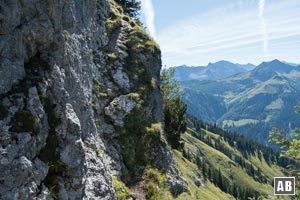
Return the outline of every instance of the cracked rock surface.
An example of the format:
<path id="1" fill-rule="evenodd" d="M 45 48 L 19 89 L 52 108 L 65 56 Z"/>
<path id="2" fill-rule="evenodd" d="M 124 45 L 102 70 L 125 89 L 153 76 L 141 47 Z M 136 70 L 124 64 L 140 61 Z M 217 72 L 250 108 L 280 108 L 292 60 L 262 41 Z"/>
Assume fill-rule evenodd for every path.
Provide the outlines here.
<path id="1" fill-rule="evenodd" d="M 110 14 L 111 6 L 107 0 L 57 0 L 51 1 L 45 0 L 2 0 L 0 4 L 0 172 L 0 199 L 10 200 L 45 199 L 100 199 L 107 200 L 116 198 L 111 179 L 112 175 L 120 176 L 122 172 L 128 170 L 124 164 L 122 154 L 122 144 L 118 139 L 119 135 L 118 130 L 125 126 L 125 119 L 136 107 L 140 102 L 130 96 L 140 87 L 138 74 L 126 71 L 126 63 L 130 54 L 130 48 L 127 44 L 133 25 L 122 19 L 120 26 L 111 36 L 107 34 L 106 21 Z M 185 182 L 180 178 L 178 170 L 162 132 L 163 141 L 156 147 L 154 164 L 168 173 L 171 186 L 174 185 L 176 191 L 182 190 Z M 163 123 L 162 102 L 160 91 L 157 85 L 151 91 L 140 95 L 147 99 L 150 109 L 149 114 L 154 121 Z M 155 82 L 159 82 L 159 76 L 161 64 L 160 52 L 153 55 L 139 55 L 141 66 L 147 66 L 144 71 Z M 108 62 L 107 54 L 114 54 L 117 58 L 112 62 Z"/>

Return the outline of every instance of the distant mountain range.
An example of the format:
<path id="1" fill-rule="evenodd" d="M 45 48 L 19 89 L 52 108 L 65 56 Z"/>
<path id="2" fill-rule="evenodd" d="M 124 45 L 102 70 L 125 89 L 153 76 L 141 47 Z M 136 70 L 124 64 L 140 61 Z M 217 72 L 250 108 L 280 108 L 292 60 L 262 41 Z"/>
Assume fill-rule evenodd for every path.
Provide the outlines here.
<path id="1" fill-rule="evenodd" d="M 199 66 L 195 67 L 183 65 L 181 66 L 175 67 L 176 69 L 174 76 L 177 80 L 181 81 L 192 80 L 216 80 L 225 78 L 233 75 L 251 70 L 255 68 L 255 66 L 251 64 L 236 64 L 226 61 L 221 61 L 214 63 L 210 63 L 206 66 Z"/>
<path id="2" fill-rule="evenodd" d="M 266 144 L 268 140 L 268 133 L 273 127 L 277 127 L 281 129 L 285 129 L 287 132 L 292 133 L 296 127 L 300 127 L 300 116 L 297 116 L 294 111 L 294 106 L 300 104 L 300 66 L 295 66 L 276 60 L 269 62 L 264 62 L 259 65 L 250 71 L 241 73 L 219 80 L 189 80 L 180 82 L 186 94 L 184 100 L 188 105 L 188 112 L 201 119 L 210 122 L 215 122 L 220 126 L 227 129 L 234 130 L 260 142 Z"/>

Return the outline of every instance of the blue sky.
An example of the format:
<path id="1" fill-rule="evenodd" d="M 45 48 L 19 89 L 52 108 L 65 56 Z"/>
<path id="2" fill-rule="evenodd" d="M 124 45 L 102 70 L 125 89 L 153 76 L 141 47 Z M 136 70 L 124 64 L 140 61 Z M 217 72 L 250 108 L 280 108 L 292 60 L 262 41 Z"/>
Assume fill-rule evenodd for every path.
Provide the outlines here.
<path id="1" fill-rule="evenodd" d="M 184 64 L 194 66 L 206 65 L 210 62 L 216 62 L 220 60 L 227 60 L 236 63 L 249 63 L 258 64 L 262 62 L 277 59 L 289 62 L 300 63 L 300 0 L 184 0 L 141 0 L 142 4 L 142 8 L 141 19 L 148 31 L 160 45 L 162 52 L 162 56 L 163 66 L 176 66 Z"/>

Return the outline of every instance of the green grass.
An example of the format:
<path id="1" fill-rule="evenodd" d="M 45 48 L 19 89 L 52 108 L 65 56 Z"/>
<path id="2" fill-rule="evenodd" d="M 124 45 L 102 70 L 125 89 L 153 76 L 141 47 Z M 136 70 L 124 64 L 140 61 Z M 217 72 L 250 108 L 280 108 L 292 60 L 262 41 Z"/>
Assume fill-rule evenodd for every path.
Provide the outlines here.
<path id="1" fill-rule="evenodd" d="M 112 178 L 112 184 L 116 194 L 116 199 L 119 200 L 126 200 L 131 197 L 131 193 L 129 188 L 121 181 L 116 177 L 114 175 Z"/>
<path id="2" fill-rule="evenodd" d="M 167 179 L 166 175 L 158 170 L 158 169 L 150 167 L 147 167 L 145 170 L 144 176 L 143 178 L 145 182 L 145 186 L 146 198 L 149 200 L 163 200 L 172 199 L 171 193 L 169 192 L 167 187 L 166 184 Z"/>
<path id="3" fill-rule="evenodd" d="M 200 178 L 203 182 L 203 178 L 197 166 L 193 163 L 182 157 L 182 153 L 176 150 L 174 151 L 173 151 L 175 158 L 175 160 L 179 167 L 180 171 L 185 179 L 188 181 L 189 192 L 187 192 L 183 193 L 176 198 L 176 199 L 181 200 L 208 199 L 213 199 L 211 200 L 219 199 L 225 200 L 235 199 L 232 196 L 223 192 L 217 187 L 209 181 L 205 181 L 204 186 L 198 187 L 196 186 L 195 181 L 199 180 Z"/>
<path id="4" fill-rule="evenodd" d="M 110 5 L 110 13 L 109 17 L 106 21 L 106 31 L 108 36 L 110 37 L 114 32 L 116 30 L 121 27 L 122 19 L 123 15 L 123 9 L 113 0 L 111 0 L 109 1 Z"/>
<path id="5" fill-rule="evenodd" d="M 221 169 L 222 174 L 229 180 L 237 185 L 257 191 L 264 196 L 269 195 L 273 196 L 273 187 L 271 184 L 274 176 L 284 176 L 281 170 L 281 168 L 275 165 L 268 165 L 266 161 L 262 158 L 260 161 L 256 154 L 249 156 L 249 160 L 245 158 L 245 162 L 253 165 L 255 169 L 260 169 L 262 175 L 268 179 L 269 184 L 261 183 L 255 180 L 243 169 L 236 163 L 224 154 L 191 135 L 191 133 L 196 132 L 190 128 L 186 133 L 181 136 L 184 142 L 185 149 L 193 156 L 197 155 L 199 149 L 202 153 L 204 158 L 216 169 Z M 176 161 L 179 166 L 180 170 L 189 183 L 190 193 L 188 194 L 182 194 L 182 199 L 191 198 L 197 199 L 197 194 L 206 199 L 227 199 L 234 198 L 229 195 L 221 198 L 224 192 L 208 181 L 205 182 L 205 186 L 199 188 L 194 184 L 195 177 L 200 178 L 203 182 L 202 172 L 198 169 L 196 165 L 187 160 L 181 156 L 180 152 L 174 151 Z M 216 134 L 206 131 L 206 134 L 214 140 L 220 139 L 221 143 L 230 151 L 230 153 L 236 156 L 242 156 L 242 154 L 233 147 L 232 147 Z M 217 197 L 216 195 L 222 195 Z"/>

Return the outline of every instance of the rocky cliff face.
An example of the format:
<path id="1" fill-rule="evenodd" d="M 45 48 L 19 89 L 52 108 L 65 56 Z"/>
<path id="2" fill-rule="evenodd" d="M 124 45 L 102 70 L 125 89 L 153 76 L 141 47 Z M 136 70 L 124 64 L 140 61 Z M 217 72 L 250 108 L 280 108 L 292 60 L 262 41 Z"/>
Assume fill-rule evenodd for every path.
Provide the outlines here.
<path id="1" fill-rule="evenodd" d="M 171 191 L 175 194 L 184 190 L 184 185 L 179 175 L 163 133 L 163 120 L 161 96 L 159 88 L 160 50 L 137 22 L 124 14 L 121 7 L 112 1 L 102 0 L 56 0 L 52 1 L 22 0 L 0 1 L 0 163 L 0 199 L 116 199 L 111 177 L 116 176 L 131 184 L 138 182 L 146 165 L 155 167 L 167 174 Z"/>

